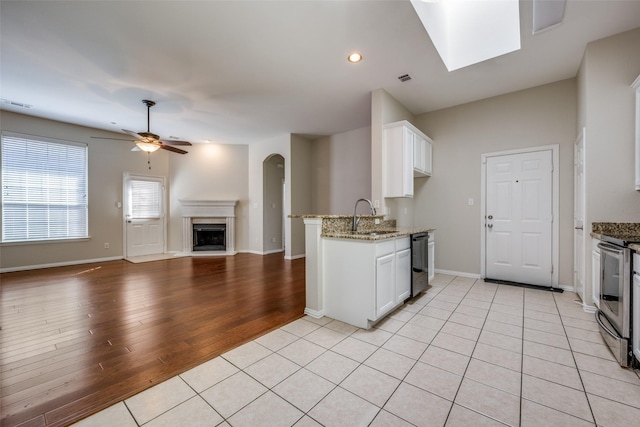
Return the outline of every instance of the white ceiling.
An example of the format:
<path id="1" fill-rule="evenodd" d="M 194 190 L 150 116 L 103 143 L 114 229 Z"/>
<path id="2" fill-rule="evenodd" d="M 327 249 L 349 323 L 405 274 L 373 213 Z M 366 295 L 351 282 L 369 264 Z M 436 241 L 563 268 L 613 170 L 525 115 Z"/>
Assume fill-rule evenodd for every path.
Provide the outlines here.
<path id="1" fill-rule="evenodd" d="M 522 50 L 448 73 L 408 0 L 382 1 L 268 1 L 4 1 L 0 2 L 0 94 L 3 99 L 32 106 L 29 110 L 2 102 L 2 109 L 113 131 L 124 128 L 136 131 L 146 130 L 146 109 L 141 99 L 158 101 L 151 114 L 151 130 L 164 138 L 174 136 L 194 142 L 253 143 L 286 133 L 328 135 L 367 126 L 371 119 L 370 92 L 382 87 L 416 115 L 427 112 L 576 76 L 586 43 L 640 26 L 640 0 L 569 0 L 562 26 L 531 36 L 532 1 L 521 1 Z M 359 50 L 365 58 L 360 64 L 349 64 L 345 59 L 352 50 Z M 408 73 L 413 79 L 402 84 L 396 77 Z"/>

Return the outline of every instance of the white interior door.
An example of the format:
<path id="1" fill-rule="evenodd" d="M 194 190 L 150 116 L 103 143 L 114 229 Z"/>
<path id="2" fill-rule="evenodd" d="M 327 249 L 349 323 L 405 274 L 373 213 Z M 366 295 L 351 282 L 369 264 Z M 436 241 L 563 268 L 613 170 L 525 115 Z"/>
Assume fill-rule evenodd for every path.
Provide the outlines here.
<path id="1" fill-rule="evenodd" d="M 553 178 L 553 154 L 551 149 L 521 153 L 500 155 L 487 157 L 486 174 L 486 193 L 485 232 L 486 257 L 485 278 L 545 286 L 552 286 L 553 218 Z"/>
<path id="2" fill-rule="evenodd" d="M 580 136 L 576 141 L 574 148 L 574 287 L 583 302 L 585 302 L 585 246 L 584 223 L 584 149 L 585 129 L 584 129 Z"/>
<path id="3" fill-rule="evenodd" d="M 124 196 L 126 257 L 165 253 L 165 218 L 164 209 L 165 203 L 164 178 L 124 174 Z"/>

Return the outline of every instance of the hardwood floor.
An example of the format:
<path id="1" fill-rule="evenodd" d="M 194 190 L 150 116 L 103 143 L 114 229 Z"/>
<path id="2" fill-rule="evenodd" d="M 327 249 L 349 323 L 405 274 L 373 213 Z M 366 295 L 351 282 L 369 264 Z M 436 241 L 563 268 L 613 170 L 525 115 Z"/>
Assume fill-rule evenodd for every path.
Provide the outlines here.
<path id="1" fill-rule="evenodd" d="M 70 424 L 223 353 L 266 332 L 302 316 L 305 304 L 304 259 L 285 261 L 280 253 L 266 256 L 240 254 L 230 257 L 190 257 L 138 264 L 119 261 L 2 274 L 0 301 L 0 371 L 2 426 L 56 426 Z"/>

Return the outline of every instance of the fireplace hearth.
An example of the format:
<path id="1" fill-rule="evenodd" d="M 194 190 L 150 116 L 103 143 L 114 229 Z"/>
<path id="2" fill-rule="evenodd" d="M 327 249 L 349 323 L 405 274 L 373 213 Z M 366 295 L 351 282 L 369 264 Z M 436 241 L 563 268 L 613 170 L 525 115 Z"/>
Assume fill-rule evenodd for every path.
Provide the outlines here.
<path id="1" fill-rule="evenodd" d="M 193 224 L 193 251 L 226 251 L 226 224 Z"/>

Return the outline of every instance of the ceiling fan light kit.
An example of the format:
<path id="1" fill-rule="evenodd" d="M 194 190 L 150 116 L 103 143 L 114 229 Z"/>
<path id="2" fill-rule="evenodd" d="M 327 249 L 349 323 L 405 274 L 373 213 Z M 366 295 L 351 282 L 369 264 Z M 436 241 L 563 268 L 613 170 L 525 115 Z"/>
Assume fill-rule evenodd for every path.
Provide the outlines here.
<path id="1" fill-rule="evenodd" d="M 132 151 L 143 151 L 149 154 L 156 151 L 161 148 L 173 152 L 180 154 L 186 154 L 188 152 L 174 146 L 191 146 L 191 142 L 173 139 L 167 140 L 163 140 L 156 134 L 150 132 L 150 108 L 154 106 L 156 102 L 149 100 L 141 100 L 147 107 L 147 131 L 137 132 L 125 129 L 122 129 L 122 131 L 134 138 L 136 146 Z M 107 138 L 95 137 L 101 139 L 117 139 L 115 138 Z"/>
<path id="2" fill-rule="evenodd" d="M 151 142 L 147 142 L 140 141 L 136 142 L 136 146 L 141 150 L 150 153 L 157 151 L 160 147 L 160 145 Z"/>

